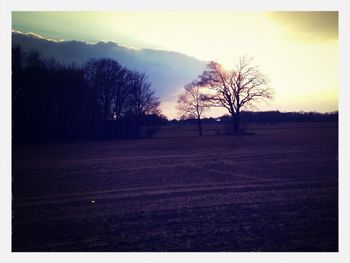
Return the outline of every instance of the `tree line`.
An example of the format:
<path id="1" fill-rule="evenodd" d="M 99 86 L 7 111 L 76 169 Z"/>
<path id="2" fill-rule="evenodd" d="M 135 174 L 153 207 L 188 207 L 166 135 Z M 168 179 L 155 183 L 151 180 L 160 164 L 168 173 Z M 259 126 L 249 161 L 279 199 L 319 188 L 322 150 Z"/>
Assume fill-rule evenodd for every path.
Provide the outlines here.
<path id="1" fill-rule="evenodd" d="M 241 111 L 241 124 L 247 123 L 272 124 L 286 123 L 299 122 L 338 122 L 338 111 L 332 112 L 321 113 L 317 112 L 291 112 L 269 111 L 260 111 L 256 112 L 250 111 Z M 231 116 L 227 114 L 215 118 L 211 117 L 208 118 L 204 117 L 201 120 L 202 124 L 208 125 L 217 124 L 222 124 L 226 126 L 230 126 L 232 122 Z M 173 120 L 169 121 L 170 124 L 191 125 L 198 125 L 198 122 L 196 118 L 185 118 L 178 120 Z"/>
<path id="2" fill-rule="evenodd" d="M 151 88 L 151 84 L 144 73 L 133 71 L 121 66 L 117 61 L 109 58 L 91 59 L 83 65 L 62 65 L 54 59 L 45 59 L 37 52 L 24 53 L 20 47 L 13 47 L 12 52 L 12 134 L 14 142 L 34 142 L 54 140 L 99 139 L 151 137 L 165 119 L 159 110 L 160 101 Z"/>
<path id="3" fill-rule="evenodd" d="M 62 140 L 132 138 L 151 137 L 161 125 L 168 122 L 159 109 L 160 101 L 153 91 L 145 73 L 130 70 L 122 66 L 115 60 L 109 58 L 91 59 L 82 65 L 62 65 L 53 58 L 45 59 L 37 52 L 24 53 L 19 46 L 12 48 L 12 130 L 13 142 L 33 142 Z M 246 110 L 260 101 L 266 101 L 273 98 L 273 91 L 266 76 L 260 72 L 259 68 L 252 64 L 253 59 L 245 56 L 240 58 L 236 65 L 229 71 L 217 62 L 210 62 L 198 78 L 185 86 L 183 92 L 179 95 L 176 107 L 180 114 L 180 123 L 193 123 L 194 119 L 198 128 L 198 134 L 202 136 L 202 123 L 217 122 L 215 118 L 203 118 L 205 112 L 213 107 L 222 107 L 226 109 L 228 114 L 220 118 L 221 123 L 231 123 L 231 133 L 237 134 L 242 131 L 241 122 L 255 122 L 272 123 L 288 121 L 337 121 L 338 113 L 324 115 L 317 113 L 282 113 L 278 111 L 258 112 L 250 112 Z"/>

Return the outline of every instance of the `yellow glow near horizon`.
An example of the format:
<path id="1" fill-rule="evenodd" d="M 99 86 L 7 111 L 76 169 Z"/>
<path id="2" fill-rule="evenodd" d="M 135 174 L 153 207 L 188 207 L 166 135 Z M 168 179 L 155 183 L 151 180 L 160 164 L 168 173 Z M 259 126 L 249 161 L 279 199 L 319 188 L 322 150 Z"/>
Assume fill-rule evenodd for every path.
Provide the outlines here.
<path id="1" fill-rule="evenodd" d="M 245 55 L 255 57 L 254 61 L 271 81 L 271 85 L 275 91 L 275 99 L 268 105 L 262 104 L 257 106 L 259 110 L 304 111 L 333 111 L 338 109 L 338 46 L 336 12 L 244 12 L 222 11 L 174 11 L 160 12 L 134 11 L 130 12 L 37 12 L 37 21 L 31 25 L 31 30 L 38 28 L 50 19 L 56 23 L 50 27 L 43 28 L 47 32 L 60 32 L 57 37 L 67 39 L 77 38 L 83 40 L 89 40 L 87 36 L 95 40 L 113 40 L 122 45 L 145 48 L 156 48 L 177 51 L 204 60 L 215 60 L 223 64 L 225 68 L 231 68 L 240 56 Z M 24 13 L 19 12 L 14 14 L 14 29 L 20 30 L 21 24 L 30 25 L 30 21 L 36 21 L 33 13 L 26 18 Z M 162 107 L 165 113 L 172 117 L 176 116 L 173 101 L 165 101 Z M 54 38 L 54 34 L 46 37 Z"/>

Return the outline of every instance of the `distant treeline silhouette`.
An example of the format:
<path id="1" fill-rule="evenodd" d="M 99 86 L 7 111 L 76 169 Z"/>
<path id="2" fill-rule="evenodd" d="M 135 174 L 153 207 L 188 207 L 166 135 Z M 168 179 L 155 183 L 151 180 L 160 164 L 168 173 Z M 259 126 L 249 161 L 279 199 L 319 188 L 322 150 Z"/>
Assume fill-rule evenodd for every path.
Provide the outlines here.
<path id="1" fill-rule="evenodd" d="M 338 122 L 338 112 L 329 112 L 325 113 L 313 112 L 291 112 L 269 111 L 262 111 L 258 112 L 246 111 L 241 111 L 241 119 L 242 123 L 247 123 L 252 122 L 264 124 L 276 124 L 286 122 Z M 203 124 L 211 124 L 216 123 L 231 124 L 232 122 L 231 116 L 227 115 L 222 116 L 217 118 L 203 118 L 202 120 Z M 187 118 L 189 119 L 178 120 L 180 121 L 173 120 L 172 123 L 187 124 L 197 124 L 197 120 L 194 118 Z"/>
<path id="2" fill-rule="evenodd" d="M 122 67 L 117 61 L 110 59 L 92 59 L 82 66 L 71 65 L 67 66 L 59 63 L 54 59 L 45 59 L 37 52 L 24 53 L 20 47 L 13 47 L 12 52 L 12 134 L 14 143 L 21 142 L 33 142 L 63 140 L 90 139 L 135 138 L 152 136 L 162 122 L 166 120 L 159 110 L 160 101 L 153 92 L 145 74 Z"/>
<path id="3" fill-rule="evenodd" d="M 153 92 L 145 74 L 122 67 L 117 61 L 109 58 L 91 59 L 81 66 L 73 64 L 67 66 L 59 63 L 54 59 L 45 59 L 37 52 L 24 53 L 18 45 L 12 49 L 12 134 L 14 143 L 26 143 L 75 140 L 81 139 L 90 140 L 151 137 L 158 130 L 161 125 L 169 123 L 186 124 L 197 124 L 200 119 L 199 134 L 201 134 L 201 124 L 220 123 L 229 125 L 236 124 L 233 120 L 239 112 L 239 121 L 243 123 L 250 122 L 273 124 L 283 122 L 338 122 L 338 112 L 325 113 L 311 112 L 289 112 L 269 111 L 263 112 L 238 111 L 230 115 L 225 115 L 218 118 L 200 118 L 204 108 L 199 109 L 198 106 L 207 107 L 207 105 L 192 104 L 193 101 L 201 100 L 203 96 L 195 90 L 196 86 L 187 86 L 192 97 L 180 97 L 185 105 L 180 104 L 180 109 L 190 114 L 182 120 L 174 120 L 169 122 L 161 113 L 159 108 L 160 100 Z M 207 97 L 204 102 L 208 101 Z"/>

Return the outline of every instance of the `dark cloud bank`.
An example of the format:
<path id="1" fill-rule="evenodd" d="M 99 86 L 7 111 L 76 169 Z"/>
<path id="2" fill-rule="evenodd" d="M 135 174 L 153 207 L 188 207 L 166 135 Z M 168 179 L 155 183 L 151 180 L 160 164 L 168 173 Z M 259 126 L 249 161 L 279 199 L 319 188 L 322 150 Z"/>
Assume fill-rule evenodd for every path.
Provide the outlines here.
<path id="1" fill-rule="evenodd" d="M 187 83 L 196 78 L 205 68 L 206 62 L 198 60 L 180 53 L 161 50 L 143 49 L 136 49 L 120 46 L 114 42 L 100 42 L 93 44 L 80 41 L 52 41 L 36 35 L 17 32 L 12 32 L 12 46 L 21 46 L 23 50 L 27 52 L 35 50 L 41 53 L 43 57 L 48 58 L 54 57 L 60 62 L 66 64 L 76 63 L 81 64 L 92 58 L 100 58 L 104 57 L 116 59 L 122 66 L 142 72 L 144 72 L 148 75 L 154 89 L 159 97 L 164 100 L 174 100 L 173 94 L 180 89 Z"/>

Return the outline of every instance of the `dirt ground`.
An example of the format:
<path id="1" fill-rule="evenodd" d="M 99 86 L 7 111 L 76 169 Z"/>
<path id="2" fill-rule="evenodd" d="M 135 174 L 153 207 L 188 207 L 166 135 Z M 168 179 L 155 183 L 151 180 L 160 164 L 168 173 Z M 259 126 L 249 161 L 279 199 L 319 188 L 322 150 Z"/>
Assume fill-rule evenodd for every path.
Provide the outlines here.
<path id="1" fill-rule="evenodd" d="M 219 251 L 287 251 L 338 251 L 338 129 L 335 123 L 299 123 L 276 125 L 250 125 L 249 135 L 227 136 L 216 127 L 206 130 L 201 138 L 196 136 L 195 127 L 165 127 L 152 139 L 17 146 L 13 147 L 12 191 L 13 195 L 12 246 L 13 251 Z"/>

